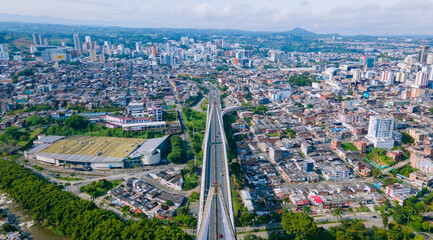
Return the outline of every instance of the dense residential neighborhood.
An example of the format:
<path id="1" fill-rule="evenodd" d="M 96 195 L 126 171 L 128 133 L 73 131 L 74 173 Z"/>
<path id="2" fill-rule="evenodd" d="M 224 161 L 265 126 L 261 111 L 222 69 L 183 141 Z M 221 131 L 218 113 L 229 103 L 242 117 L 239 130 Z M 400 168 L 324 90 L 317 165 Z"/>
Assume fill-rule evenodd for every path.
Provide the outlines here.
<path id="1" fill-rule="evenodd" d="M 287 219 L 301 217 L 324 227 L 302 239 L 337 239 L 335 231 L 350 232 L 350 227 L 362 226 L 375 234 L 383 230 L 398 234 L 403 228 L 408 234 L 408 239 L 430 238 L 433 173 L 433 54 L 430 50 L 432 39 L 399 37 L 348 37 L 337 35 L 278 33 L 250 33 L 247 38 L 228 33 L 198 33 L 190 32 L 159 34 L 160 38 L 109 37 L 80 30 L 67 35 L 53 32 L 45 33 L 36 30 L 9 41 L 0 42 L 0 152 L 5 166 L 30 175 L 37 185 L 39 177 L 48 180 L 41 183 L 45 188 L 56 185 L 56 194 L 67 194 L 71 201 L 85 201 L 125 224 L 121 228 L 128 229 L 155 221 L 183 239 L 199 236 L 204 202 L 200 193 L 205 182 L 203 169 L 210 153 L 204 149 L 221 143 L 227 151 L 219 153 L 227 159 L 227 178 L 232 205 L 234 229 L 240 239 L 256 239 L 247 234 L 269 229 L 269 239 L 299 236 L 297 232 L 289 230 Z M 211 111 L 219 107 L 221 101 L 222 138 L 208 143 Z M 79 239 L 98 239 L 51 221 L 53 232 Z M 14 199 L 17 195 L 6 185 L 11 184 L 6 175 L 0 178 L 0 189 Z M 19 239 L 23 229 L 6 232 L 8 239 Z M 296 40 L 304 49 L 281 42 Z M 211 183 L 216 195 L 218 183 Z M 36 224 L 50 217 L 40 216 Z M 6 194 L 0 204 L 2 209 L 6 202 Z M 19 185 L 14 185 L 13 190 L 19 192 Z M 17 45 L 18 39 L 26 44 Z M 0 167 L 0 173 L 8 171 Z M 9 224 L 5 217 L 3 225 Z M 216 174 L 225 177 L 225 172 Z"/>

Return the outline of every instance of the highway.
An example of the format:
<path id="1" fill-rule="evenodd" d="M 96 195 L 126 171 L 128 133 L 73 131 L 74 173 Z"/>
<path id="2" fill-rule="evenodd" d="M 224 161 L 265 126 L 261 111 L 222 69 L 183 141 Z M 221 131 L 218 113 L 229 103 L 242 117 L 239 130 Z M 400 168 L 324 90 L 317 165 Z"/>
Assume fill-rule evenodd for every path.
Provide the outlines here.
<path id="1" fill-rule="evenodd" d="M 204 189 L 202 189 L 204 197 L 200 204 L 202 211 L 202 217 L 203 223 L 200 227 L 206 229 L 200 239 L 236 239 L 228 230 L 231 223 L 231 216 L 226 212 L 232 212 L 231 205 L 230 185 L 227 181 L 226 174 L 228 172 L 226 168 L 227 164 L 226 159 L 224 135 L 222 133 L 222 123 L 220 102 L 220 98 L 216 90 L 209 93 L 209 104 L 207 132 L 207 143 L 204 147 L 205 156 L 203 161 L 207 161 L 203 164 L 202 175 L 202 184 L 204 184 Z M 214 194 L 219 189 L 221 190 L 220 194 Z M 208 201 L 209 206 L 206 206 Z"/>

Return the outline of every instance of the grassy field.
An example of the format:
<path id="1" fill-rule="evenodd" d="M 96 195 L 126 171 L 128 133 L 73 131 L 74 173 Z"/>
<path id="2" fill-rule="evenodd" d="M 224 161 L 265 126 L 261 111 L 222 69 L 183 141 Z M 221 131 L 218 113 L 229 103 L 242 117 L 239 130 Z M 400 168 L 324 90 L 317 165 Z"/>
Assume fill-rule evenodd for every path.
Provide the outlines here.
<path id="1" fill-rule="evenodd" d="M 380 212 L 382 210 L 384 210 L 388 208 L 385 206 L 375 206 L 374 209 L 375 211 Z"/>
<path id="2" fill-rule="evenodd" d="M 240 213 L 242 209 L 242 205 L 241 202 L 240 197 L 237 192 L 235 188 L 232 187 L 231 189 L 232 193 L 232 200 L 233 204 L 234 214 L 235 217 Z M 234 184 L 232 180 L 232 182 L 231 185 L 234 186 L 233 184 Z"/>
<path id="3" fill-rule="evenodd" d="M 341 144 L 342 148 L 346 151 L 350 150 L 351 151 L 359 151 L 353 143 L 349 142 L 350 143 L 343 143 Z"/>
<path id="4" fill-rule="evenodd" d="M 80 187 L 80 191 L 86 193 L 94 198 L 99 197 L 104 195 L 109 191 L 120 185 L 124 180 L 120 179 L 118 180 L 109 181 L 105 180 L 101 180 L 97 182 L 92 182 L 91 184 Z"/>
<path id="5" fill-rule="evenodd" d="M 29 140 L 25 141 L 20 141 L 19 140 L 18 145 L 23 146 L 27 144 L 30 140 L 39 134 L 43 131 L 43 128 L 35 128 L 37 129 L 33 129 L 29 131 L 30 137 L 29 135 Z"/>
<path id="6" fill-rule="evenodd" d="M 361 207 L 357 208 L 356 207 L 357 212 L 371 212 L 371 211 L 368 207 L 364 206 Z"/>
<path id="7" fill-rule="evenodd" d="M 54 177 L 57 179 L 64 181 L 78 181 L 83 180 L 82 178 L 70 177 Z"/>

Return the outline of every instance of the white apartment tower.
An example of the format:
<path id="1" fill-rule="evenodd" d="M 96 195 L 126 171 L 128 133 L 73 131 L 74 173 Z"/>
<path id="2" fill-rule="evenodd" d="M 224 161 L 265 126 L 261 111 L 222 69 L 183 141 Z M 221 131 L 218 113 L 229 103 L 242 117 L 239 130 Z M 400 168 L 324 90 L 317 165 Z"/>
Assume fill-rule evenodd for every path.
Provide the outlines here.
<path id="1" fill-rule="evenodd" d="M 394 140 L 392 136 L 394 128 L 394 118 L 389 116 L 381 115 L 377 115 L 375 116 L 371 116 L 370 118 L 368 132 L 367 139 L 373 143 L 375 147 L 381 148 L 390 149 L 394 146 Z"/>
<path id="2" fill-rule="evenodd" d="M 419 88 L 425 88 L 427 86 L 428 82 L 428 73 L 425 71 L 420 71 L 416 74 L 415 85 Z"/>
<path id="3" fill-rule="evenodd" d="M 80 38 L 78 34 L 73 34 L 73 37 L 75 50 L 79 50 L 80 51 L 82 50 L 82 46 Z"/>

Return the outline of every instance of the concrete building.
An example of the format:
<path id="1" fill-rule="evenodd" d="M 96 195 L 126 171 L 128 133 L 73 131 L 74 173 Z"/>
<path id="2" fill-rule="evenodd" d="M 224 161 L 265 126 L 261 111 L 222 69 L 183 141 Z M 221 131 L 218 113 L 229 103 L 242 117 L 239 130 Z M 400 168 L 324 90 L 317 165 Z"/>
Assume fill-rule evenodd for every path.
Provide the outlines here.
<path id="1" fill-rule="evenodd" d="M 71 55 L 69 51 L 65 48 L 61 48 L 54 46 L 37 46 L 35 49 L 34 54 L 37 61 L 42 62 L 53 62 L 65 60 L 69 60 L 71 59 Z"/>
<path id="2" fill-rule="evenodd" d="M 389 116 L 381 115 L 377 115 L 375 116 L 371 116 L 370 118 L 368 130 L 368 134 L 366 138 L 373 143 L 375 147 L 381 148 L 390 149 L 394 146 L 394 139 L 392 138 L 393 134 L 394 126 L 394 118 Z"/>
<path id="3" fill-rule="evenodd" d="M 418 171 L 410 173 L 409 178 L 409 179 L 412 183 L 414 185 L 419 188 L 428 187 L 430 187 L 433 183 L 433 176 L 430 174 L 426 174 L 421 171 Z"/>
<path id="4" fill-rule="evenodd" d="M 421 45 L 420 48 L 418 56 L 418 60 L 421 64 L 425 64 L 427 60 L 428 50 L 429 52 L 429 46 L 425 45 Z"/>
<path id="5" fill-rule="evenodd" d="M 424 139 L 428 136 L 428 132 L 422 129 L 414 128 L 410 128 L 408 134 L 413 138 L 415 142 L 420 142 L 424 141 Z"/>
<path id="6" fill-rule="evenodd" d="M 3 43 L 5 44 L 0 44 L 0 60 L 9 60 L 8 45 L 8 44 Z"/>
<path id="7" fill-rule="evenodd" d="M 416 75 L 415 82 L 416 87 L 421 88 L 425 88 L 427 86 L 428 82 L 428 72 L 423 71 L 419 71 Z"/>
<path id="8" fill-rule="evenodd" d="M 314 147 L 312 144 L 306 142 L 302 142 L 304 143 L 301 143 L 301 151 L 305 156 L 309 155 L 307 154 L 313 152 L 315 148 Z"/>
<path id="9" fill-rule="evenodd" d="M 75 50 L 81 51 L 82 49 L 82 44 L 80 38 L 78 34 L 73 34 L 73 36 L 74 46 Z"/>
<path id="10" fill-rule="evenodd" d="M 161 153 L 167 148 L 168 136 L 148 140 L 142 139 L 125 138 L 103 137 L 79 136 L 70 136 L 66 137 L 60 136 L 48 136 L 35 141 L 35 146 L 30 150 L 25 152 L 25 156 L 31 158 L 47 163 L 62 166 L 70 165 L 95 169 L 108 169 L 131 168 L 137 166 L 151 165 L 158 164 L 161 159 Z"/>

